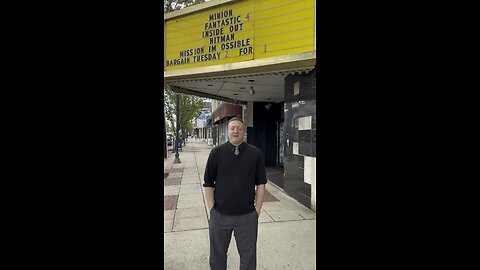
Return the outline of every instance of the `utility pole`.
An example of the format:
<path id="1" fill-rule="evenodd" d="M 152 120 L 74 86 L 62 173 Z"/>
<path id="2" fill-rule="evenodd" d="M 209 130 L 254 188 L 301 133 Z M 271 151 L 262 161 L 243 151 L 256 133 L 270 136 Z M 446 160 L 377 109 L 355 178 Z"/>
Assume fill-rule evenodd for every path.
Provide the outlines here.
<path id="1" fill-rule="evenodd" d="M 174 146 L 176 150 L 175 158 L 173 162 L 174 163 L 181 163 L 180 159 L 179 158 L 178 148 L 179 132 L 179 120 L 180 116 L 179 109 L 179 95 L 180 94 L 176 93 L 176 135 L 175 146 Z"/>

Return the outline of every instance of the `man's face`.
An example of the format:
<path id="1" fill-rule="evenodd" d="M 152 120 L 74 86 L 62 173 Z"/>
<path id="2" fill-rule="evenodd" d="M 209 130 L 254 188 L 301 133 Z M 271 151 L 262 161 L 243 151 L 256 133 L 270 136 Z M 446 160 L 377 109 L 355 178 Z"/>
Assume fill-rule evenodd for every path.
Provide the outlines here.
<path id="1" fill-rule="evenodd" d="M 228 136 L 230 143 L 235 144 L 233 145 L 238 145 L 243 141 L 245 132 L 244 129 L 243 123 L 239 121 L 233 121 L 229 123 L 228 128 Z"/>

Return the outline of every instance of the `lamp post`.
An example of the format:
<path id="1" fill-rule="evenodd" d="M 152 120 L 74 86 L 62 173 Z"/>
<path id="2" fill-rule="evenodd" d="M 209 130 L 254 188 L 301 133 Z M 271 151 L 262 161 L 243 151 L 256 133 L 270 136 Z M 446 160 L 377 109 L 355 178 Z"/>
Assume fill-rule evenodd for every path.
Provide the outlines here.
<path id="1" fill-rule="evenodd" d="M 175 157 L 173 163 L 181 163 L 180 159 L 179 158 L 178 148 L 179 132 L 179 117 L 180 119 L 179 110 L 179 95 L 180 94 L 176 93 L 176 135 L 175 144 L 174 146 L 176 150 Z"/>

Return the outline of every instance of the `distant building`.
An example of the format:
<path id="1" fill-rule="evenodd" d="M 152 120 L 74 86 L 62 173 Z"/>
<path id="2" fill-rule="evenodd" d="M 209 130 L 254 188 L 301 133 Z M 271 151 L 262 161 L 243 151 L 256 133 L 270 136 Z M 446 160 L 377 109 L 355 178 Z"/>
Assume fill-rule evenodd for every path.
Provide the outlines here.
<path id="1" fill-rule="evenodd" d="M 211 122 L 207 121 L 210 119 L 211 115 L 212 102 L 210 99 L 206 99 L 203 103 L 203 108 L 200 110 L 202 111 L 200 115 L 195 120 L 194 126 L 195 128 L 194 135 L 198 138 L 210 144 L 211 144 L 212 138 L 212 132 L 211 128 L 212 128 Z"/>

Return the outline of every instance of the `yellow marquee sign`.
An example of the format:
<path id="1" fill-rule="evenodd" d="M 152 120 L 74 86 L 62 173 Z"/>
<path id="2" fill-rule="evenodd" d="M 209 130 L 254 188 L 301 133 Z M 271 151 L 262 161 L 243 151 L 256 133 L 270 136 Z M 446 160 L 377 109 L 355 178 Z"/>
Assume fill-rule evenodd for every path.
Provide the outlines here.
<path id="1" fill-rule="evenodd" d="M 218 65 L 300 52 L 313 51 L 315 46 L 315 5 L 314 0 L 246 0 L 242 1 L 236 1 L 193 12 L 182 16 L 174 17 L 165 20 L 165 60 L 164 67 L 165 71 L 213 65 Z"/>

